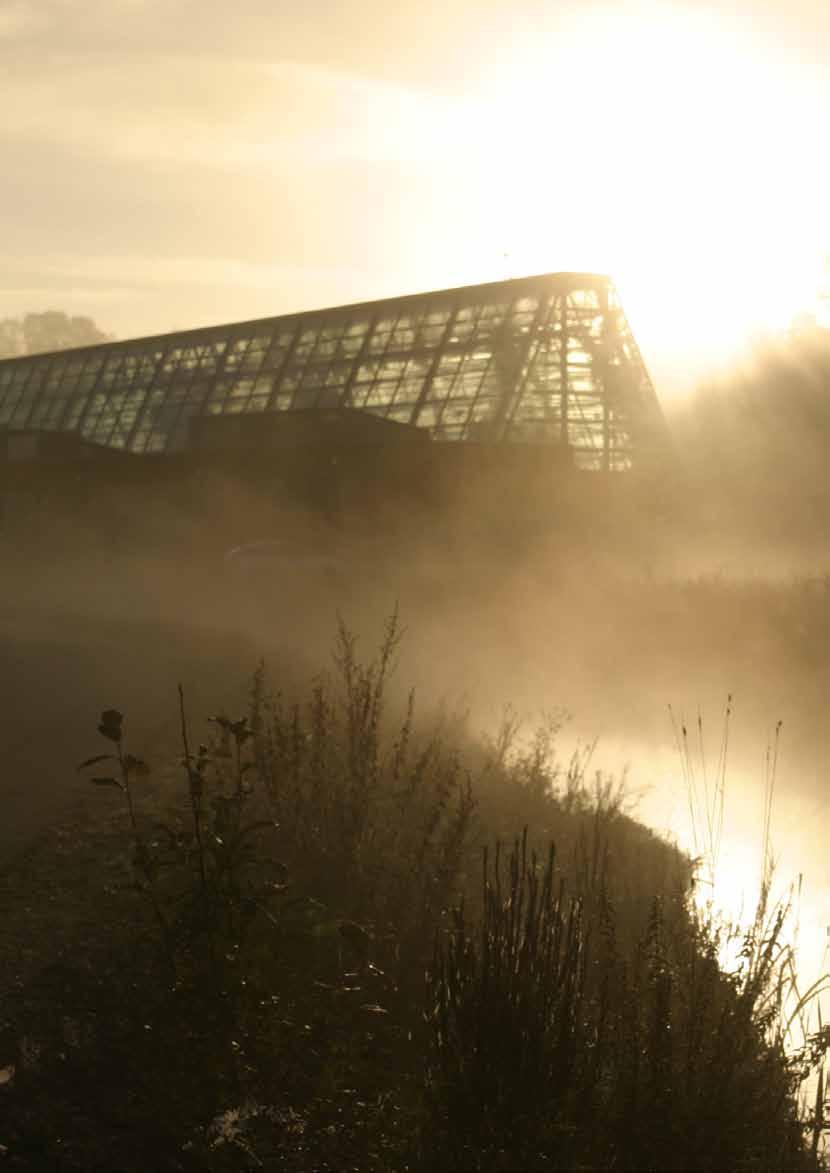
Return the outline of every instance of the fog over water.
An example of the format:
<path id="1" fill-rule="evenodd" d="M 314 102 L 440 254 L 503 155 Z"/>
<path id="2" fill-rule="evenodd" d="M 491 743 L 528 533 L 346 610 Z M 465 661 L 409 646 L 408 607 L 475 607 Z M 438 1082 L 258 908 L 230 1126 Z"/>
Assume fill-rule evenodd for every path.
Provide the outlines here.
<path id="1" fill-rule="evenodd" d="M 672 476 L 625 491 L 585 480 L 550 503 L 533 487 L 523 511 L 501 491 L 465 488 L 445 510 L 390 504 L 369 514 L 347 509 L 326 521 L 307 510 L 274 505 L 228 480 L 206 489 L 198 520 L 160 494 L 102 501 L 87 512 L 7 513 L 3 529 L 0 634 L 3 646 L 4 828 L 0 848 L 5 859 L 67 805 L 89 793 L 73 765 L 95 750 L 97 713 L 110 705 L 126 712 L 132 748 L 156 763 L 174 760 L 177 746 L 176 684 L 182 681 L 194 722 L 221 709 L 242 711 L 251 672 L 264 655 L 275 683 L 290 694 L 329 662 L 339 614 L 357 635 L 366 656 L 376 647 L 385 617 L 397 603 L 406 632 L 395 686 L 399 699 L 414 685 L 423 711 L 443 701 L 453 713 L 467 712 L 467 730 L 493 736 L 509 705 L 530 729 L 545 713 L 568 714 L 558 738 L 560 756 L 596 742 L 589 768 L 626 775 L 636 815 L 695 854 L 702 850 L 692 831 L 687 786 L 669 711 L 686 723 L 700 795 L 703 789 L 698 713 L 709 785 L 714 779 L 727 699 L 733 697 L 725 785 L 723 840 L 715 883 L 715 902 L 733 916 L 753 909 L 761 868 L 767 752 L 781 723 L 771 830 L 779 894 L 803 877 L 798 912 L 802 983 L 812 980 L 822 964 L 830 915 L 830 868 L 827 857 L 830 655 L 830 484 L 826 477 L 828 349 L 826 339 L 795 343 L 719 388 L 709 388 L 672 427 L 679 455 Z M 261 557 L 226 558 L 229 549 L 257 541 L 277 543 Z"/>
<path id="2" fill-rule="evenodd" d="M 603 559 L 583 543 L 563 551 L 557 544 L 523 553 L 512 564 L 477 540 L 443 540 L 421 527 L 409 539 L 399 531 L 388 541 L 331 539 L 329 560 L 305 554 L 305 547 L 287 540 L 285 554 L 229 564 L 220 548 L 196 551 L 178 538 L 148 556 L 118 543 L 53 536 L 6 547 L 2 630 L 6 667 L 6 742 L 12 765 L 3 782 L 14 814 L 8 825 L 9 846 L 66 802 L 85 793 L 71 766 L 94 749 L 96 714 L 110 704 L 125 711 L 137 748 L 152 758 L 175 749 L 175 687 L 182 679 L 194 718 L 243 703 L 247 679 L 261 654 L 287 692 L 328 664 L 339 613 L 359 636 L 366 655 L 377 645 L 384 616 L 397 604 L 406 630 L 396 688 L 415 686 L 422 709 L 441 701 L 468 714 L 470 731 L 493 735 L 509 705 L 529 729 L 547 713 L 564 719 L 559 741 L 563 762 L 575 747 L 596 743 L 589 768 L 627 777 L 637 815 L 694 852 L 687 791 L 669 712 L 686 719 L 694 762 L 699 762 L 697 719 L 701 715 L 710 786 L 713 778 L 728 694 L 734 697 L 726 778 L 725 823 L 718 897 L 735 914 L 743 887 L 751 907 L 760 866 L 766 751 L 778 720 L 782 725 L 773 819 L 773 841 L 782 882 L 805 873 L 801 926 L 805 960 L 819 964 L 829 879 L 824 850 L 828 732 L 822 717 L 828 671 L 823 655 L 830 594 L 824 579 L 798 580 L 791 573 L 738 580 L 712 570 L 701 578 Z"/>

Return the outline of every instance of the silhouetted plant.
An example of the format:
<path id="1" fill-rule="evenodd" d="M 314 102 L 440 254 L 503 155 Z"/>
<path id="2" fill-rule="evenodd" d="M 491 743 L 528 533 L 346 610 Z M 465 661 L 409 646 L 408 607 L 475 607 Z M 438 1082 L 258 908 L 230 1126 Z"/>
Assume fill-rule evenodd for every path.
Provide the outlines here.
<path id="1" fill-rule="evenodd" d="M 458 751 L 446 745 L 439 734 L 419 735 L 415 728 L 415 706 L 412 694 L 396 731 L 388 732 L 385 693 L 401 636 L 396 614 L 388 621 L 377 657 L 364 665 L 358 661 L 354 638 L 341 623 L 335 655 L 336 676 L 318 678 L 307 705 L 286 706 L 281 695 L 269 693 L 264 667 L 256 675 L 253 688 L 251 726 L 258 772 L 266 787 L 281 846 L 293 873 L 320 899 L 375 934 L 379 947 L 400 960 L 426 962 L 436 919 L 455 893 L 475 805 L 470 774 L 463 769 Z"/>
<path id="2" fill-rule="evenodd" d="M 114 774 L 93 776 L 91 782 L 96 786 L 117 788 L 124 797 L 128 814 L 132 848 L 132 864 L 136 878 L 136 887 L 148 900 L 159 928 L 163 948 L 174 979 L 176 975 L 176 960 L 171 925 L 159 894 L 158 885 L 159 862 L 137 820 L 134 787 L 136 780 L 147 776 L 149 768 L 144 760 L 126 752 L 124 744 L 123 714 L 115 709 L 103 710 L 97 729 L 102 736 L 115 744 L 116 752 L 95 755 L 79 763 L 78 770 L 85 770 L 105 762 L 117 762 L 118 770 Z"/>
<path id="3" fill-rule="evenodd" d="M 769 1039 L 758 964 L 737 975 L 724 974 L 717 963 L 718 943 L 683 903 L 655 898 L 645 930 L 634 949 L 620 948 L 612 893 L 600 886 L 598 900 L 566 899 L 561 877 L 557 883 L 553 848 L 544 867 L 528 849 L 526 834 L 513 847 L 505 868 L 498 848 L 492 868 L 484 856 L 483 916 L 477 924 L 459 906 L 438 941 L 429 980 L 428 1019 L 433 1032 L 425 1125 L 419 1159 L 423 1167 L 487 1170 L 564 1168 L 681 1169 L 757 1168 L 792 1169 L 811 1167 L 795 1105 L 797 1075 L 778 1041 Z M 762 944 L 764 959 L 774 955 L 778 924 Z"/>
<path id="4" fill-rule="evenodd" d="M 439 1152 L 448 1169 L 533 1168 L 562 1157 L 561 1128 L 567 1129 L 568 1101 L 573 1093 L 579 1024 L 584 986 L 584 941 L 580 900 L 566 898 L 564 879 L 555 880 L 553 847 L 544 865 L 527 848 L 527 833 L 513 845 L 505 868 L 497 845 L 492 869 L 485 848 L 483 870 L 484 914 L 479 926 L 468 926 L 463 906 L 453 911 L 450 924 L 438 941 L 430 981 L 430 1017 L 435 1033 L 435 1061 L 430 1078 L 435 1134 L 441 1137 Z M 504 1157 L 523 1164 L 502 1165 Z"/>
<path id="5" fill-rule="evenodd" d="M 340 627 L 333 674 L 319 677 L 305 703 L 292 704 L 270 689 L 263 665 L 254 676 L 247 717 L 214 717 L 204 744 L 193 739 L 178 690 L 185 787 L 167 796 L 138 787 L 146 766 L 126 751 L 123 715 L 108 709 L 98 727 L 115 750 L 82 763 L 85 769 L 109 759 L 117 768 L 93 781 L 122 793 L 135 883 L 153 915 L 138 923 L 140 941 L 128 961 L 111 951 L 126 936 L 117 923 L 102 925 L 96 970 L 101 1012 L 84 1019 L 83 1039 L 54 1047 L 27 1087 L 19 1083 L 7 1099 L 19 1151 L 28 1143 L 43 1168 L 58 1155 L 67 1169 L 197 1169 L 204 1173 L 247 1167 L 399 1173 L 409 1170 L 818 1168 L 794 1111 L 799 1072 L 787 1059 L 775 1027 L 778 920 L 760 922 L 741 971 L 726 975 L 720 967 L 718 930 L 695 915 L 689 901 L 689 862 L 623 813 L 622 790 L 605 778 L 587 781 L 585 757 L 560 768 L 555 757 L 555 721 L 524 749 L 507 735 L 495 746 L 476 746 L 457 722 L 417 728 L 413 695 L 394 721 L 386 698 L 401 633 L 393 615 L 376 659 L 363 664 L 351 633 Z M 144 947 L 159 928 L 166 964 Z M 478 850 L 510 831 L 511 850 Z"/>

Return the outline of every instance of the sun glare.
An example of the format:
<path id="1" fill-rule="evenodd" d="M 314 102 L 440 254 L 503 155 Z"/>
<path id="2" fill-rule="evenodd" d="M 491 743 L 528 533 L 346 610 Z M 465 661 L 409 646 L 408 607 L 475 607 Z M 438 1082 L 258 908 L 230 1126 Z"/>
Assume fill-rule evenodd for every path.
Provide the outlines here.
<path id="1" fill-rule="evenodd" d="M 588 7 L 554 44 L 527 46 L 509 74 L 502 70 L 479 104 L 480 150 L 484 172 L 480 206 L 483 234 L 498 236 L 510 267 L 519 272 L 557 268 L 594 269 L 613 273 L 644 346 L 670 352 L 679 363 L 716 365 L 732 359 L 755 336 L 788 327 L 797 313 L 813 309 L 826 238 L 823 210 L 828 189 L 828 160 L 820 145 L 827 100 L 818 83 L 774 63 L 761 47 L 690 9 L 642 7 L 635 21 L 631 9 Z"/>

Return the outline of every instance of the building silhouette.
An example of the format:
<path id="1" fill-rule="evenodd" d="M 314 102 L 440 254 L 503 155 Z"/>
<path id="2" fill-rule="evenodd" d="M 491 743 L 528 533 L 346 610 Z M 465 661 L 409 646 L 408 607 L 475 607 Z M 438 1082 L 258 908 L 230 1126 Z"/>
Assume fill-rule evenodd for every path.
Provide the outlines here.
<path id="1" fill-rule="evenodd" d="M 610 278 L 594 274 L 557 273 L 511 280 L 42 354 L 0 360 L 0 434 L 7 432 L 7 459 L 39 451 L 37 436 L 70 435 L 79 452 L 91 446 L 136 455 L 170 455 L 233 447 L 241 434 L 301 439 L 300 419 L 375 418 L 397 427 L 370 425 L 374 436 L 415 429 L 441 444 L 549 446 L 576 469 L 620 472 L 658 457 L 667 450 L 667 432 L 655 391 Z"/>

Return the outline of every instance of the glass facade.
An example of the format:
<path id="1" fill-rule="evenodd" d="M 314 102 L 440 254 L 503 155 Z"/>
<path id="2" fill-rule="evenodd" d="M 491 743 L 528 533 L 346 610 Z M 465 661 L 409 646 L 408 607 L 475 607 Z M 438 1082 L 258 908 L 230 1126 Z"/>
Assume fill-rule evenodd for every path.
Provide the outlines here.
<path id="1" fill-rule="evenodd" d="M 568 445 L 578 468 L 628 469 L 640 453 L 665 446 L 665 428 L 657 397 L 610 280 L 599 275 L 553 274 L 167 335 L 0 361 L 0 428 L 72 431 L 87 441 L 136 453 L 176 452 L 188 448 L 190 421 L 194 416 L 346 407 L 428 430 L 435 441 L 549 443 Z"/>

